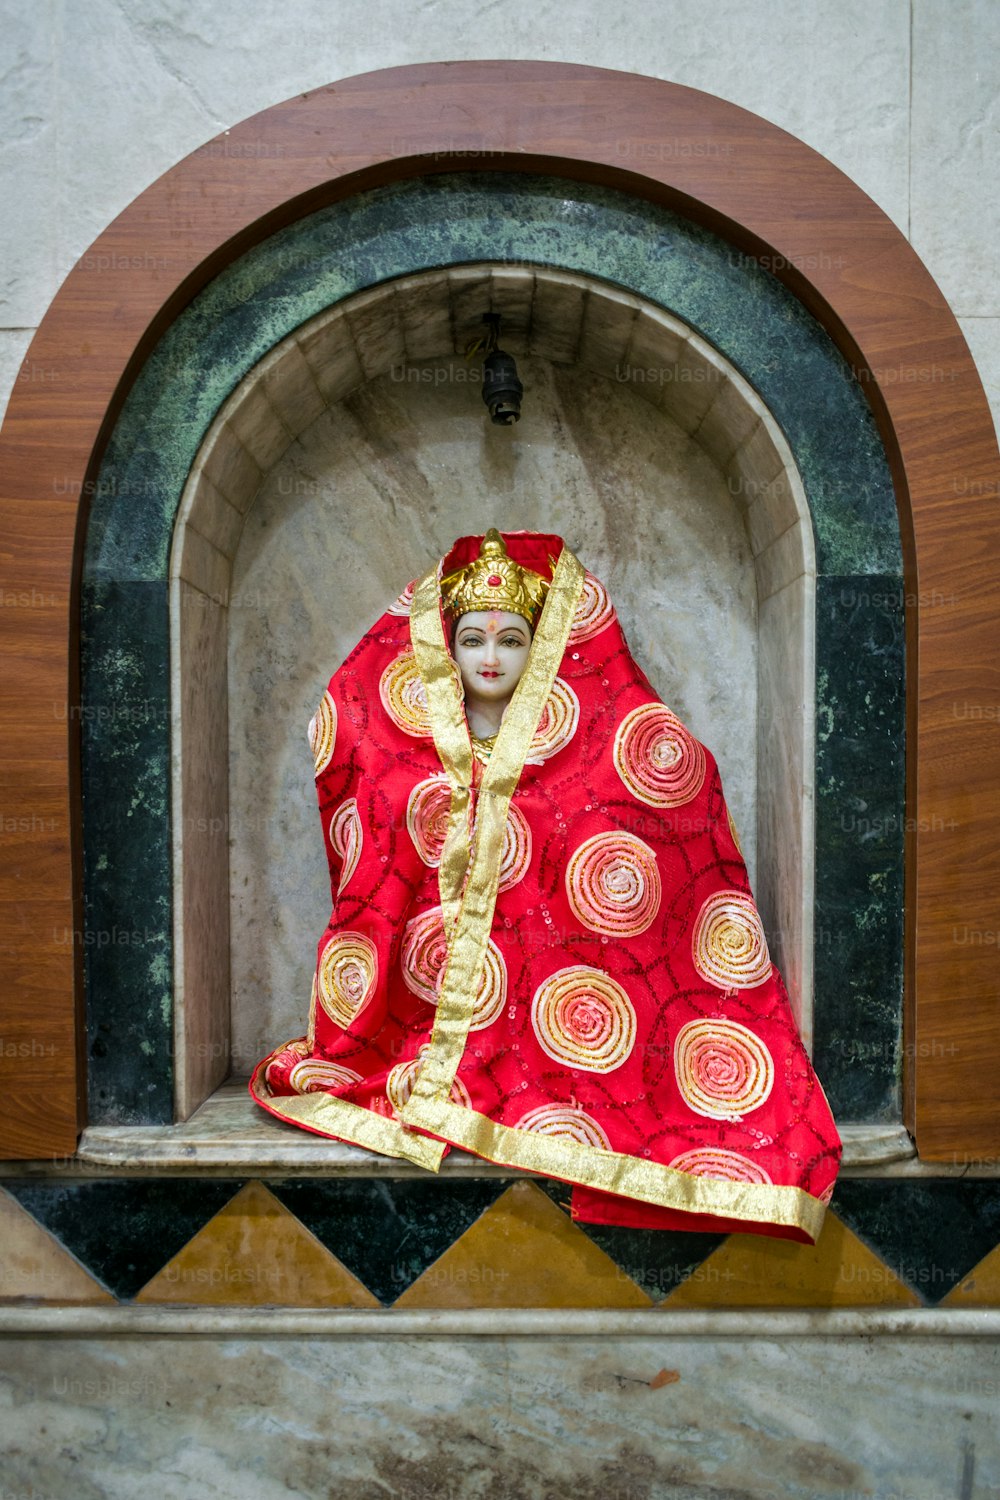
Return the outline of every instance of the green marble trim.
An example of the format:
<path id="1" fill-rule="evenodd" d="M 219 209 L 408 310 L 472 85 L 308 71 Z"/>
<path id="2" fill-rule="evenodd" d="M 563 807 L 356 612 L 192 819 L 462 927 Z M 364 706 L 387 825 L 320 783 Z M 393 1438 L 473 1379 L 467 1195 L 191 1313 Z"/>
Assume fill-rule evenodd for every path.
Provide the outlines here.
<path id="1" fill-rule="evenodd" d="M 170 710 L 164 601 L 173 522 L 191 463 L 220 406 L 254 365 L 280 340 L 329 305 L 380 281 L 437 267 L 487 260 L 539 264 L 593 275 L 665 307 L 715 344 L 754 386 L 784 429 L 805 487 L 815 529 L 818 574 L 862 582 L 867 574 L 901 583 L 902 565 L 895 503 L 887 462 L 864 394 L 826 333 L 775 278 L 721 239 L 658 206 L 599 188 L 542 177 L 453 174 L 395 184 L 321 210 L 257 246 L 218 276 L 174 322 L 148 360 L 119 415 L 96 486 L 87 538 L 82 609 L 85 902 L 88 943 L 85 947 L 93 1124 L 166 1123 L 172 1118 L 171 851 L 165 803 L 170 771 Z M 879 807 L 891 805 L 906 736 L 901 705 L 873 737 L 863 722 L 850 740 L 848 780 L 884 760 L 888 733 L 893 775 Z M 844 1102 L 854 1118 L 891 1118 L 898 1109 L 897 1060 L 880 1056 L 874 1074 Z M 887 908 L 902 877 L 902 800 L 867 855 L 881 861 Z M 900 955 L 893 950 L 879 989 L 894 1017 L 901 1013 Z M 853 901 L 841 883 L 834 892 L 817 868 L 817 925 L 822 926 L 826 898 Z M 821 633 L 817 639 L 818 672 L 843 672 L 851 663 L 831 656 Z M 848 653 L 865 657 L 870 624 L 856 619 Z M 824 1079 L 838 1072 L 837 1052 L 816 1059 Z M 862 941 L 894 944 L 892 922 Z M 903 682 L 902 639 L 888 667 Z M 141 931 L 141 943 L 111 942 L 111 935 Z M 828 1091 L 836 1111 L 842 1107 L 837 1076 Z M 839 1043 L 846 1056 L 858 1018 L 847 1016 L 851 1032 Z"/>

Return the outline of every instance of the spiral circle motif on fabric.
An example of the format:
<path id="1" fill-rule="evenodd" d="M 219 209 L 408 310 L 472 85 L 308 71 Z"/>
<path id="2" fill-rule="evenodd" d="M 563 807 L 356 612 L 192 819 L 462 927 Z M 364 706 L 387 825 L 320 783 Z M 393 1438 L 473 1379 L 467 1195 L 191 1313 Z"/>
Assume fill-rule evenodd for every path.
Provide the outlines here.
<path id="1" fill-rule="evenodd" d="M 491 1025 L 503 1012 L 507 999 L 507 969 L 503 954 L 493 940 L 489 938 L 484 962 L 483 973 L 479 986 L 472 1018 L 470 1022 L 470 1031 L 482 1030 Z"/>
<path id="2" fill-rule="evenodd" d="M 400 957 L 402 976 L 407 987 L 413 994 L 435 1005 L 448 951 L 441 906 L 428 909 L 412 918 L 404 928 Z"/>
<path id="3" fill-rule="evenodd" d="M 506 891 L 521 881 L 529 868 L 532 851 L 532 839 L 529 825 L 523 813 L 515 804 L 509 803 L 504 830 L 498 891 Z"/>
<path id="4" fill-rule="evenodd" d="M 558 971 L 545 980 L 537 989 L 531 1004 L 531 1021 L 537 1039 L 544 1052 L 555 1061 L 590 1072 L 607 1073 L 619 1068 L 631 1054 L 636 1038 L 636 1015 L 630 999 L 623 986 L 602 970 L 584 965 L 573 965 Z"/>
<path id="5" fill-rule="evenodd" d="M 363 829 L 356 799 L 350 798 L 340 805 L 334 813 L 329 826 L 329 835 L 332 847 L 343 862 L 338 889 L 338 894 L 344 889 L 354 872 L 360 859 L 363 843 Z"/>
<path id="6" fill-rule="evenodd" d="M 683 1101 L 697 1114 L 717 1120 L 737 1120 L 761 1106 L 769 1096 L 774 1082 L 774 1065 L 768 1049 L 756 1035 L 742 1024 L 718 1019 L 705 1019 L 688 1022 L 678 1031 L 674 1047 L 674 1071 Z"/>
<path id="7" fill-rule="evenodd" d="M 756 987 L 766 982 L 772 973 L 772 965 L 761 920 L 753 898 L 748 893 L 735 890 L 724 890 L 713 894 L 704 901 L 695 923 L 692 939 L 692 955 L 694 966 L 701 977 L 723 989 Z"/>
<path id="8" fill-rule="evenodd" d="M 291 1070 L 288 1076 L 289 1085 L 298 1093 L 307 1093 L 340 1090 L 362 1081 L 362 1076 L 355 1071 L 333 1061 L 316 1058 L 309 1058 L 298 1063 Z"/>
<path id="9" fill-rule="evenodd" d="M 308 730 L 309 744 L 314 760 L 316 778 L 324 771 L 332 758 L 335 746 L 337 730 L 337 711 L 335 702 L 329 690 L 326 690 L 316 712 L 309 721 Z"/>
<path id="10" fill-rule="evenodd" d="M 416 580 L 410 582 L 394 602 L 389 607 L 387 613 L 397 616 L 410 616 L 416 584 Z"/>
<path id="11" fill-rule="evenodd" d="M 394 1111 L 400 1113 L 412 1094 L 420 1068 L 430 1047 L 430 1043 L 423 1043 L 418 1049 L 417 1056 L 395 1066 L 390 1070 L 386 1083 L 386 1095 Z M 465 1085 L 456 1077 L 453 1081 L 448 1095 L 449 1101 L 466 1108 L 472 1108 L 471 1099 Z"/>
<path id="12" fill-rule="evenodd" d="M 688 1150 L 674 1158 L 668 1165 L 673 1169 L 695 1176 L 702 1176 L 746 1184 L 771 1185 L 772 1179 L 765 1169 L 752 1160 L 734 1151 L 724 1148 L 706 1147 Z"/>
<path id="13" fill-rule="evenodd" d="M 566 1105 L 552 1104 L 534 1108 L 519 1119 L 514 1128 L 542 1135 L 567 1138 L 579 1144 L 598 1149 L 611 1150 L 610 1141 L 601 1126 L 582 1109 Z"/>
<path id="14" fill-rule="evenodd" d="M 441 906 L 426 910 L 409 921 L 404 930 L 400 961 L 404 984 L 415 994 L 432 1004 L 437 1003 L 448 954 Z M 483 968 L 469 1029 L 473 1031 L 485 1029 L 499 1017 L 506 1005 L 508 977 L 504 956 L 494 940 L 489 938 Z"/>
<path id="15" fill-rule="evenodd" d="M 296 1040 L 288 1043 L 277 1051 L 269 1060 L 264 1071 L 264 1082 L 269 1085 L 277 1081 L 277 1074 L 292 1068 L 310 1053 L 310 1047 L 303 1040 Z"/>
<path id="16" fill-rule="evenodd" d="M 316 1020 L 318 1004 L 318 974 L 315 969 L 312 977 L 306 1043 L 306 1051 L 303 1055 L 310 1055 L 315 1050 L 315 1040 Z"/>
<path id="17" fill-rule="evenodd" d="M 451 804 L 451 791 L 446 774 L 431 776 L 415 784 L 408 797 L 406 815 L 407 830 L 420 859 L 429 867 L 439 867 L 446 838 Z"/>
<path id="18" fill-rule="evenodd" d="M 616 618 L 616 613 L 605 586 L 588 571 L 584 578 L 583 590 L 576 610 L 567 645 L 578 645 L 592 638 L 608 627 Z"/>
<path id="19" fill-rule="evenodd" d="M 662 895 L 662 885 L 654 851 L 637 836 L 615 831 L 595 835 L 579 845 L 570 858 L 565 879 L 568 900 L 576 917 L 592 931 L 624 937 L 635 936 L 645 931 L 656 918 Z"/>
<path id="20" fill-rule="evenodd" d="M 318 996 L 325 1012 L 338 1026 L 347 1029 L 371 999 L 376 987 L 379 967 L 377 950 L 374 943 L 365 934 L 355 931 L 342 931 L 333 935 L 324 946 L 318 967 Z"/>
<path id="21" fill-rule="evenodd" d="M 705 781 L 706 757 L 704 748 L 670 710 L 660 703 L 647 703 L 636 707 L 626 714 L 615 735 L 614 748 L 614 764 L 621 781 L 632 795 L 648 805 L 660 807 L 679 806 L 691 801 L 697 794 Z"/>
<path id="22" fill-rule="evenodd" d="M 382 673 L 379 682 L 380 699 L 387 714 L 400 730 L 415 738 L 431 737 L 431 723 L 425 688 L 412 649 L 408 647 L 392 660 Z"/>
<path id="23" fill-rule="evenodd" d="M 571 742 L 578 728 L 580 709 L 579 699 L 574 691 L 563 679 L 556 677 L 546 701 L 526 756 L 526 762 L 536 764 L 543 763 L 563 749 Z"/>

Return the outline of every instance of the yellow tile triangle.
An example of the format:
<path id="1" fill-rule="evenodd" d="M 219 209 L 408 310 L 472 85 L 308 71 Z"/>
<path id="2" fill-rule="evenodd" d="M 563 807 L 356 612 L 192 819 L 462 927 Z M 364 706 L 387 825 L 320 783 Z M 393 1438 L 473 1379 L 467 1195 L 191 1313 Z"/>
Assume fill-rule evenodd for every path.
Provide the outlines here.
<path id="1" fill-rule="evenodd" d="M 663 1302 L 662 1307 L 754 1306 L 821 1307 L 876 1305 L 920 1306 L 920 1298 L 834 1214 L 828 1210 L 819 1239 L 814 1246 L 771 1237 L 733 1233 Z"/>
<path id="2" fill-rule="evenodd" d="M 1000 1306 L 1000 1246 L 998 1246 L 974 1266 L 965 1278 L 940 1300 L 938 1306 L 994 1307 Z"/>
<path id="3" fill-rule="evenodd" d="M 534 1183 L 521 1180 L 510 1187 L 468 1230 L 395 1301 L 395 1308 L 528 1307 L 573 1308 L 651 1307 L 651 1299 Z"/>
<path id="4" fill-rule="evenodd" d="M 136 1302 L 244 1306 L 275 1305 L 305 1307 L 331 1306 L 363 1308 L 380 1307 L 379 1302 L 260 1181 L 246 1184 L 139 1292 Z"/>
<path id="5" fill-rule="evenodd" d="M 41 1225 L 5 1190 L 0 1189 L 0 1302 L 6 1303 L 28 1299 L 63 1304 L 115 1303 L 115 1298 Z"/>

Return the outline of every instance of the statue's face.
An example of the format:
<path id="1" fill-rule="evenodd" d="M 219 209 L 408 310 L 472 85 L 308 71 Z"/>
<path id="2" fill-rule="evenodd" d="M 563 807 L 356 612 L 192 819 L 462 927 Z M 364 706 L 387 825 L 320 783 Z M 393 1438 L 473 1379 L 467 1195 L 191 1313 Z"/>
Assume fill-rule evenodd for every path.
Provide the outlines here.
<path id="1" fill-rule="evenodd" d="M 532 635 L 528 621 L 520 615 L 503 611 L 477 611 L 464 614 L 459 620 L 454 639 L 453 655 L 459 667 L 467 701 L 471 700 L 495 704 L 509 699 L 522 675 L 527 662 Z"/>

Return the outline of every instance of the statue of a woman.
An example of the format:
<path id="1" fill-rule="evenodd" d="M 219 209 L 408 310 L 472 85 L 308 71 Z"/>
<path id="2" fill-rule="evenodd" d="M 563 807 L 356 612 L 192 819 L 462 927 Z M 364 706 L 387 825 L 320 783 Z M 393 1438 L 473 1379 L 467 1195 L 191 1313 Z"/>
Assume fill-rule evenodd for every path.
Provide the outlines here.
<path id="1" fill-rule="evenodd" d="M 307 1035 L 278 1048 L 255 1070 L 250 1093 L 268 1111 L 302 1127 L 436 1170 L 450 1146 L 572 1183 L 572 1215 L 581 1221 L 694 1230 L 741 1230 L 813 1240 L 831 1195 L 842 1149 L 830 1110 L 795 1027 L 782 979 L 771 961 L 714 759 L 658 698 L 629 651 L 607 592 L 555 535 L 493 532 L 459 539 L 441 563 L 403 593 L 336 671 L 310 729 L 334 905 L 319 943 Z"/>

